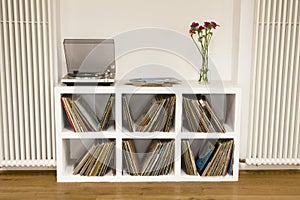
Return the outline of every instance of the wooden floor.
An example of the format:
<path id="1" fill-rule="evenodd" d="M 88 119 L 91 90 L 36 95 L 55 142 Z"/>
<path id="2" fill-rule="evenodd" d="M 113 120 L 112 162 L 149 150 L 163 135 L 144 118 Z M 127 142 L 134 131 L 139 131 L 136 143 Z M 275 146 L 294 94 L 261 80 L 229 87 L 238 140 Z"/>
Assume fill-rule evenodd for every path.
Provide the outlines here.
<path id="1" fill-rule="evenodd" d="M 263 200 L 274 199 L 286 200 L 293 199 L 300 199 L 300 171 L 240 171 L 240 182 L 212 183 L 120 183 L 56 183 L 55 171 L 23 172 L 16 172 L 10 171 L 8 172 L 0 172 L 0 199 L 70 199 L 74 200 L 79 199 L 169 199 L 247 199 L 265 199 Z"/>

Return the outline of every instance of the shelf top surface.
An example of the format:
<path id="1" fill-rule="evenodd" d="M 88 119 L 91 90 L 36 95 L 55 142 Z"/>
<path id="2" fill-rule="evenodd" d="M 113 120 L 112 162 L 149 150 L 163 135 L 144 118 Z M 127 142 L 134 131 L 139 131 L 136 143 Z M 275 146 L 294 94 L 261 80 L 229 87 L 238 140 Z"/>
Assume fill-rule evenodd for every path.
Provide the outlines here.
<path id="1" fill-rule="evenodd" d="M 157 93 L 171 93 L 169 94 L 180 92 L 184 94 L 201 92 L 202 93 L 235 93 L 239 92 L 240 88 L 235 82 L 227 81 L 212 81 L 207 84 L 200 84 L 195 80 L 184 80 L 179 84 L 175 84 L 169 87 L 145 87 L 129 85 L 128 86 L 129 80 L 120 80 L 115 82 L 117 83 L 112 86 L 67 86 L 63 84 L 56 85 L 56 89 L 61 92 L 80 93 L 93 93 L 97 92 L 102 93 L 114 93 L 118 91 L 122 93 L 152 93 L 150 92 Z"/>

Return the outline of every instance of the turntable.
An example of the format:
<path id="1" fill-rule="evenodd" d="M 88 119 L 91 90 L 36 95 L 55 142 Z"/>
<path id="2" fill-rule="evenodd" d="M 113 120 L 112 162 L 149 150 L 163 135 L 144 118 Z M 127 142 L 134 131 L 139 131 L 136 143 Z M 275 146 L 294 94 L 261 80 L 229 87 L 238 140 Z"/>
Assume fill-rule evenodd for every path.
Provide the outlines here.
<path id="1" fill-rule="evenodd" d="M 62 82 L 68 85 L 112 85 L 115 81 L 115 75 L 116 71 L 115 62 L 115 56 L 114 39 L 64 39 L 64 48 L 67 68 L 68 74 L 62 78 L 61 82 Z"/>

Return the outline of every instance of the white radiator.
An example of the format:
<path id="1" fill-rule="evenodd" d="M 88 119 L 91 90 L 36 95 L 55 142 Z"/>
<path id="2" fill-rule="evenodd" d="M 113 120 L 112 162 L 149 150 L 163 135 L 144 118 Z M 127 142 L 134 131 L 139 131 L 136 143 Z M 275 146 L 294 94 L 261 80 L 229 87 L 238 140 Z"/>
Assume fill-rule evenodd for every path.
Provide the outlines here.
<path id="1" fill-rule="evenodd" d="M 300 4 L 299 0 L 257 0 L 256 28 L 255 26 L 256 34 L 254 49 L 254 64 L 252 91 L 252 103 L 250 121 L 249 143 L 246 163 L 250 165 L 300 165 L 300 78 L 300 67 L 299 63 L 300 55 L 300 30 L 299 26 L 300 18 Z"/>
<path id="2" fill-rule="evenodd" d="M 53 26 L 54 18 L 53 16 L 54 0 L 0 0 L 0 67 L 1 84 L 0 87 L 0 149 L 0 167 L 44 167 L 55 166 L 56 161 L 55 154 L 54 117 L 53 102 L 54 70 L 55 55 L 54 46 L 55 32 Z"/>

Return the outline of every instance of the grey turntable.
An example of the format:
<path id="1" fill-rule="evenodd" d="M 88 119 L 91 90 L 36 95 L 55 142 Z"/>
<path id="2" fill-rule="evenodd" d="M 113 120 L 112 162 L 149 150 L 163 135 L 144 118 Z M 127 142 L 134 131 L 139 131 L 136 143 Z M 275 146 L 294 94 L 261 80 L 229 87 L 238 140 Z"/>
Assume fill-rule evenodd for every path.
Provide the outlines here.
<path id="1" fill-rule="evenodd" d="M 115 81 L 116 66 L 115 63 L 115 54 L 114 39 L 64 39 L 64 49 L 66 61 L 67 66 L 68 74 L 63 77 L 61 81 L 62 82 L 68 85 L 92 84 L 93 85 L 112 85 Z"/>

